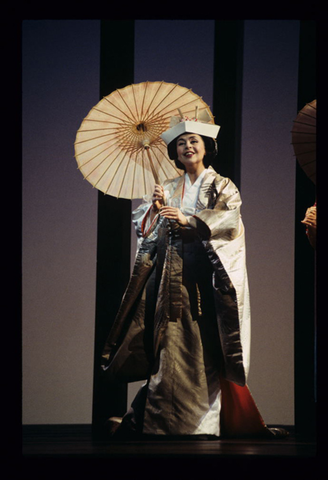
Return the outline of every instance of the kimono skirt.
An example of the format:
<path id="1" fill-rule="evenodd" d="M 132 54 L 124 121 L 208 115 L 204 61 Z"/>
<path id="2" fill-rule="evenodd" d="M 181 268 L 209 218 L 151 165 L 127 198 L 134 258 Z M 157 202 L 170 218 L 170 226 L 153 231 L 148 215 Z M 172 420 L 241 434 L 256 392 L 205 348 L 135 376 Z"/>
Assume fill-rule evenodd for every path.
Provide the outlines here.
<path id="1" fill-rule="evenodd" d="M 179 228 L 174 234 L 180 246 L 172 255 L 169 277 L 170 287 L 179 291 L 181 306 L 181 316 L 170 318 L 159 341 L 150 376 L 132 403 L 131 408 L 123 418 L 122 426 L 143 434 L 168 435 L 195 435 L 202 434 L 220 436 L 220 426 L 221 393 L 219 375 L 221 360 L 221 350 L 213 295 L 212 278 L 213 269 L 202 244 L 193 229 Z M 170 233 L 165 223 L 159 233 L 157 265 L 146 286 L 147 298 L 151 298 L 152 305 L 148 305 L 148 319 L 145 323 L 145 341 L 153 342 L 155 312 L 157 299 L 162 295 L 162 302 L 169 302 L 171 297 L 166 298 L 165 292 L 159 296 L 159 286 L 164 272 Z M 182 274 L 179 281 L 173 280 L 176 263 L 182 264 Z"/>

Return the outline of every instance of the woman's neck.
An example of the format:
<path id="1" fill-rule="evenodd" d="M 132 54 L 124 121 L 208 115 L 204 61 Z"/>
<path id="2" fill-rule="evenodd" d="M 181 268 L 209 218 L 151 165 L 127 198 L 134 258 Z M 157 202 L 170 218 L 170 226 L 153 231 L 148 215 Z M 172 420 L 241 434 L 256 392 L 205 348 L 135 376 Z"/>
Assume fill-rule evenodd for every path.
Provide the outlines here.
<path id="1" fill-rule="evenodd" d="M 193 166 L 186 169 L 186 173 L 187 173 L 190 179 L 191 184 L 193 184 L 205 169 L 204 165 L 202 163 L 201 165 Z"/>

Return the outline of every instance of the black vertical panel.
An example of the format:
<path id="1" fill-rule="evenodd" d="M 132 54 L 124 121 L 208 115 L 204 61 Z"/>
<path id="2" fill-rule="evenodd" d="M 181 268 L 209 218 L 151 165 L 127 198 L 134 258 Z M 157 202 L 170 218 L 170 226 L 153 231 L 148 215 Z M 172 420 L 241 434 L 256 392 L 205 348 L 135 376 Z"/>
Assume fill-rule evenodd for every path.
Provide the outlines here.
<path id="1" fill-rule="evenodd" d="M 94 370 L 93 412 L 92 424 L 94 436 L 99 437 L 104 433 L 103 425 L 110 416 L 121 416 L 126 412 L 127 400 L 127 385 L 110 385 L 105 382 L 100 374 L 100 360 L 103 347 L 120 304 L 121 299 L 129 279 L 130 271 L 130 240 L 131 218 L 131 200 L 117 199 L 99 192 L 98 197 L 98 232 L 97 251 L 96 306 Z M 100 84 L 100 97 L 108 95 L 116 89 L 121 88 L 133 83 L 134 71 L 134 21 L 109 21 L 103 20 L 101 25 Z"/>
<path id="2" fill-rule="evenodd" d="M 230 178 L 240 189 L 240 161 L 241 139 L 242 91 L 243 55 L 243 46 L 244 24 L 242 20 L 234 21 L 215 21 L 214 79 L 213 86 L 213 113 L 217 124 L 222 125 L 218 137 L 218 156 L 213 166 L 221 175 Z"/>
<path id="3" fill-rule="evenodd" d="M 311 246 L 305 234 L 305 226 L 299 222 L 304 218 L 307 208 L 313 205 L 316 199 L 315 187 L 305 174 L 297 162 L 296 171 L 296 200 L 295 223 L 295 429 L 298 434 L 307 435 L 314 435 L 316 422 L 316 349 L 315 286 L 315 251 Z M 314 21 L 300 21 L 299 71 L 298 100 L 298 110 L 302 109 L 306 104 L 316 99 L 316 26 Z"/>

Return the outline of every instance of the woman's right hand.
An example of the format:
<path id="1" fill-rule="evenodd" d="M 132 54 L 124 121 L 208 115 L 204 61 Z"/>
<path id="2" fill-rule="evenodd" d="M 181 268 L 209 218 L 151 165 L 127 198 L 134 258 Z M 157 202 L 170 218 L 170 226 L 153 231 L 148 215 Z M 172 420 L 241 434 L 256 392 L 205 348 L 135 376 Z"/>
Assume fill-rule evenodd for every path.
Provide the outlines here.
<path id="1" fill-rule="evenodd" d="M 164 203 L 164 189 L 161 185 L 157 185 L 156 183 L 154 190 L 152 198 L 152 206 L 153 211 L 158 212 L 163 205 Z"/>

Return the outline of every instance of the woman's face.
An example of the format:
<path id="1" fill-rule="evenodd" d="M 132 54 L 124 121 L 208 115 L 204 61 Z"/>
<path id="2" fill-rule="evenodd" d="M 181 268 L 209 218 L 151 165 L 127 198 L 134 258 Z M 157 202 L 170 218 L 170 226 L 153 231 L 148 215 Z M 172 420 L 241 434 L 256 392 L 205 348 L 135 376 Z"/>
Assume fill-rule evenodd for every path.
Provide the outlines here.
<path id="1" fill-rule="evenodd" d="M 203 163 L 203 159 L 206 153 L 205 148 L 204 141 L 200 135 L 187 133 L 180 136 L 177 141 L 177 151 L 178 159 L 187 169 L 189 165 L 190 166 L 195 166 L 196 164 Z"/>

